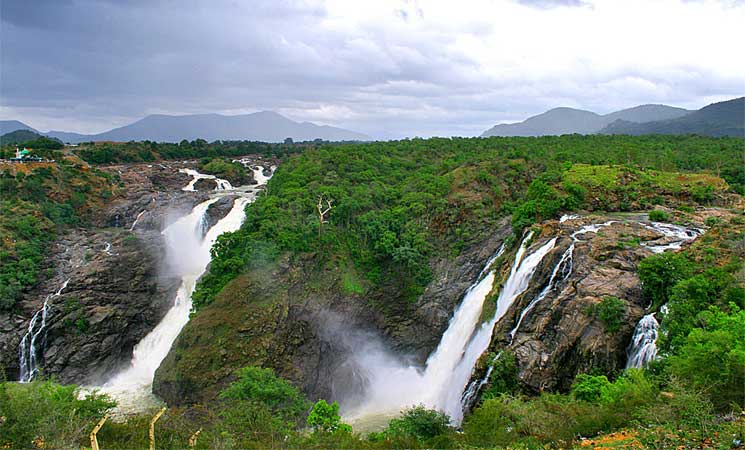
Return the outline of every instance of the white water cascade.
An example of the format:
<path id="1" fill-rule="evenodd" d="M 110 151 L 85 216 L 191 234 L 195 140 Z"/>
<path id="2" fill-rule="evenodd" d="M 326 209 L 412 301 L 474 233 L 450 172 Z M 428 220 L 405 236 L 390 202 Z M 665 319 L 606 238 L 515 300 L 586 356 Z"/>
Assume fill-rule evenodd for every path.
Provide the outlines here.
<path id="1" fill-rule="evenodd" d="M 38 372 L 38 342 L 39 338 L 44 339 L 43 332 L 45 331 L 48 312 L 49 310 L 49 301 L 60 296 L 62 292 L 67 286 L 70 280 L 68 278 L 57 291 L 47 296 L 44 301 L 42 307 L 32 317 L 29 323 L 28 328 L 21 341 L 19 351 L 19 362 L 20 372 L 19 381 L 23 383 L 31 381 Z"/>
<path id="2" fill-rule="evenodd" d="M 510 343 L 512 343 L 516 334 L 524 319 L 531 310 L 562 282 L 570 276 L 573 270 L 573 260 L 575 245 L 579 240 L 578 236 L 591 232 L 596 233 L 601 229 L 615 222 L 609 221 L 601 224 L 591 224 L 583 226 L 578 230 L 571 234 L 572 242 L 560 259 L 553 270 L 548 283 L 544 289 L 523 309 L 515 326 L 510 333 Z M 579 218 L 579 216 L 563 216 L 564 221 Z"/>
<path id="3" fill-rule="evenodd" d="M 152 383 L 155 372 L 168 353 L 181 330 L 188 322 L 192 304 L 191 297 L 198 279 L 205 271 L 211 259 L 210 250 L 217 238 L 223 233 L 237 230 L 241 225 L 245 217 L 245 207 L 254 200 L 259 191 L 254 189 L 237 198 L 228 214 L 204 233 L 204 218 L 209 206 L 219 200 L 219 195 L 196 205 L 188 215 L 182 217 L 163 230 L 167 251 L 167 256 L 174 272 L 181 277 L 181 283 L 176 294 L 174 304 L 157 326 L 135 346 L 130 365 L 101 386 L 99 390 L 112 396 L 118 403 L 117 410 L 129 413 L 143 411 L 157 404 L 157 400 L 152 394 Z"/>
<path id="4" fill-rule="evenodd" d="M 495 313 L 492 319 L 476 330 L 486 297 L 493 288 L 495 273 L 489 267 L 503 249 L 489 261 L 476 284 L 467 291 L 462 302 L 456 310 L 437 348 L 429 357 L 423 370 L 412 366 L 403 364 L 376 347 L 367 348 L 358 356 L 358 365 L 367 376 L 368 384 L 364 402 L 344 412 L 345 419 L 359 428 L 375 423 L 379 424 L 396 415 L 404 408 L 418 404 L 444 411 L 449 415 L 454 424 L 459 424 L 463 415 L 461 398 L 477 360 L 488 347 L 494 326 L 503 316 L 517 297 L 525 290 L 538 264 L 555 243 L 555 238 L 549 241 L 525 258 L 526 244 L 532 236 L 532 232 L 526 237 L 518 250 L 511 272 L 499 296 Z"/>
<path id="5" fill-rule="evenodd" d="M 672 224 L 656 222 L 649 224 L 642 224 L 647 228 L 658 233 L 675 240 L 667 244 L 650 244 L 645 242 L 641 244 L 649 249 L 655 254 L 664 252 L 668 250 L 677 250 L 681 249 L 683 244 L 694 240 L 703 233 L 703 230 L 687 228 Z"/>
<path id="6" fill-rule="evenodd" d="M 213 175 L 199 173 L 199 172 L 193 169 L 185 169 L 179 169 L 179 173 L 184 173 L 192 176 L 192 180 L 181 190 L 186 191 L 193 191 L 196 189 L 194 187 L 196 182 L 201 179 L 215 180 L 216 185 L 215 191 L 229 190 L 233 189 L 233 188 L 230 182 L 226 180 L 218 178 Z"/>
<path id="7" fill-rule="evenodd" d="M 633 334 L 631 343 L 627 352 L 628 359 L 627 360 L 626 368 L 641 368 L 647 365 L 651 361 L 655 359 L 657 355 L 656 341 L 658 337 L 659 325 L 658 321 L 654 318 L 654 313 L 643 316 L 636 326 Z"/>

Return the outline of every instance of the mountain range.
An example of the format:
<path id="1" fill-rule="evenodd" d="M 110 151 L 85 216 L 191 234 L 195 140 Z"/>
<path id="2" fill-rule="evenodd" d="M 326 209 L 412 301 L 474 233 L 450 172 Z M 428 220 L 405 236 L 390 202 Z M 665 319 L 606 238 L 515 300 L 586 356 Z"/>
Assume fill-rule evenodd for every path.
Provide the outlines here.
<path id="1" fill-rule="evenodd" d="M 148 116 L 131 124 L 96 134 L 83 134 L 52 130 L 42 134 L 69 143 L 76 143 L 92 141 L 137 141 L 148 140 L 160 142 L 178 142 L 184 139 L 191 140 L 201 138 L 208 141 L 223 140 L 248 140 L 270 142 L 280 142 L 288 138 L 298 141 L 307 141 L 317 139 L 332 141 L 370 141 L 370 137 L 360 133 L 326 125 L 321 126 L 308 122 L 295 122 L 275 112 L 264 111 L 250 114 L 229 116 L 217 114 L 205 114 L 174 116 L 157 114 Z M 19 121 L 0 121 L 0 134 L 22 129 L 37 132 L 33 128 Z"/>
<path id="2" fill-rule="evenodd" d="M 600 134 L 623 134 L 632 135 L 655 134 L 699 134 L 713 136 L 736 136 L 745 137 L 745 96 L 737 99 L 715 103 L 677 118 L 639 123 L 618 119 L 601 130 Z"/>
<path id="3" fill-rule="evenodd" d="M 589 111 L 564 107 L 556 108 L 529 118 L 522 122 L 510 124 L 498 124 L 483 133 L 482 137 L 495 136 L 534 136 L 572 134 L 687 134 L 691 133 L 715 136 L 732 135 L 742 137 L 745 133 L 745 97 L 709 105 L 694 111 L 663 105 L 643 105 L 602 115 Z"/>

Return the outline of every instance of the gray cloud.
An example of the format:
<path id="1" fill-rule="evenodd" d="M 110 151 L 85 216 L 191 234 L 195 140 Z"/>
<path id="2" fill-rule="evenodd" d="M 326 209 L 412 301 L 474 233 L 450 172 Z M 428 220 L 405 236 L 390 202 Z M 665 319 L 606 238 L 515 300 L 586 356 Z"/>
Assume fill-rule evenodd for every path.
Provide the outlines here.
<path id="1" fill-rule="evenodd" d="M 42 129 L 53 128 L 84 132 L 102 131 L 155 112 L 176 113 L 213 112 L 236 113 L 270 109 L 297 119 L 342 126 L 382 138 L 421 135 L 475 135 L 499 121 L 514 121 L 559 105 L 582 107 L 602 112 L 647 102 L 666 102 L 689 107 L 701 106 L 710 100 L 742 92 L 741 76 L 706 65 L 615 64 L 609 67 L 602 49 L 575 56 L 573 48 L 556 49 L 558 54 L 566 54 L 566 64 L 555 64 L 552 52 L 536 56 L 513 49 L 528 38 L 550 45 L 554 37 L 526 23 L 525 35 L 510 35 L 510 41 L 488 39 L 511 24 L 512 17 L 473 12 L 464 19 L 439 21 L 427 2 L 403 1 L 373 20 L 360 13 L 355 22 L 339 19 L 328 5 L 309 1 L 188 1 L 2 0 L 1 9 L 0 113 Z M 585 3 L 577 0 L 519 0 L 537 15 L 554 14 Z M 503 63 L 490 58 L 508 55 Z M 471 50 L 482 45 L 480 54 Z"/>

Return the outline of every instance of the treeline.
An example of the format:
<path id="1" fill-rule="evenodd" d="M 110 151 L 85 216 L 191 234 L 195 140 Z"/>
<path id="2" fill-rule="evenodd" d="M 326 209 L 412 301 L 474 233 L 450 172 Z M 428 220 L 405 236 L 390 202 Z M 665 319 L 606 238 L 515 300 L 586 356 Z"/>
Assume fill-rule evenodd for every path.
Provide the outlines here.
<path id="1" fill-rule="evenodd" d="M 257 154 L 266 157 L 284 158 L 290 155 L 302 152 L 307 149 L 330 144 L 319 141 L 293 143 L 289 142 L 283 144 L 248 141 L 217 141 L 210 143 L 202 139 L 198 139 L 191 141 L 183 140 L 179 143 L 161 143 L 149 141 L 117 143 L 113 142 L 82 143 L 74 151 L 80 158 L 92 164 L 130 163 L 139 162 L 151 162 L 161 160 L 210 158 L 221 157 L 233 157 L 250 154 Z"/>
<path id="2" fill-rule="evenodd" d="M 695 136 L 572 136 L 529 138 L 435 138 L 311 148 L 282 164 L 270 182 L 268 192 L 248 209 L 246 221 L 240 231 L 222 236 L 215 247 L 211 270 L 201 281 L 193 297 L 196 310 L 209 303 L 228 281 L 251 267 L 253 262 L 275 257 L 282 252 L 315 254 L 318 259 L 342 254 L 352 260 L 359 275 L 374 285 L 384 280 L 395 282 L 411 298 L 415 298 L 430 281 L 429 258 L 438 255 L 454 255 L 492 231 L 498 220 L 511 214 L 516 231 L 536 221 L 555 217 L 560 211 L 587 210 L 645 210 L 656 204 L 709 203 L 734 190 L 745 190 L 744 140 L 735 138 L 707 138 Z M 319 195 L 334 202 L 319 237 L 319 218 L 315 213 Z"/>

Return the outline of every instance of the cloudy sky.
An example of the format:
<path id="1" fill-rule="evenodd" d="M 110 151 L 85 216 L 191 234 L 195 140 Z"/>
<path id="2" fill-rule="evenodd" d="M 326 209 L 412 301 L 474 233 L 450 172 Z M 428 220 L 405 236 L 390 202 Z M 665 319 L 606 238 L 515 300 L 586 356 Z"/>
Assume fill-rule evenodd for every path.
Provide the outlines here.
<path id="1" fill-rule="evenodd" d="M 173 0 L 0 0 L 0 119 L 18 119 L 36 128 L 92 133 L 124 125 L 151 113 L 181 114 L 211 112 L 235 114 L 271 109 L 291 118 L 344 127 L 376 137 L 476 135 L 496 123 L 516 121 L 556 106 L 573 106 L 603 113 L 644 103 L 662 103 L 691 108 L 745 94 L 745 58 L 741 55 L 745 34 L 745 1 L 643 0 L 447 0 L 303 1 Z"/>

